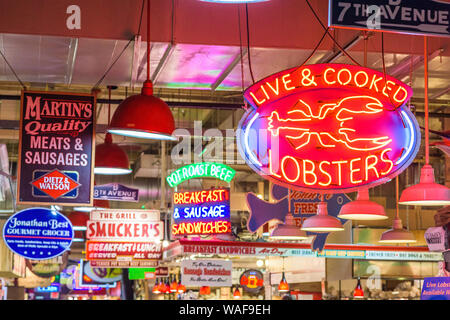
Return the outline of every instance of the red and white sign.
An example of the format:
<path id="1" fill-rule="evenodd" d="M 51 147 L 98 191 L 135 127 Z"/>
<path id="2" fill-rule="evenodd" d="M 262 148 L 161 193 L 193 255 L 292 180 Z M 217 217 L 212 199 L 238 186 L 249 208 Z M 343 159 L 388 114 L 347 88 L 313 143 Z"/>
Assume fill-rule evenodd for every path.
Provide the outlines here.
<path id="1" fill-rule="evenodd" d="M 164 236 L 164 229 L 163 222 L 159 220 L 159 211 L 151 211 L 143 210 L 139 211 L 127 210 L 105 210 L 101 211 L 92 211 L 91 218 L 87 223 L 87 238 L 91 240 L 102 240 L 119 241 L 123 240 L 130 241 L 151 241 L 153 242 L 162 240 Z"/>
<path id="2" fill-rule="evenodd" d="M 54 199 L 56 199 L 67 193 L 68 193 L 80 186 L 81 185 L 63 173 L 58 170 L 54 170 L 46 174 L 31 182 L 31 184 L 41 191 L 48 195 Z"/>
<path id="3" fill-rule="evenodd" d="M 161 241 L 164 237 L 164 227 L 163 222 L 159 220 L 160 216 L 159 211 L 155 210 L 129 210 L 116 209 L 112 210 L 96 210 L 91 212 L 91 219 L 87 223 L 87 239 L 90 239 L 86 243 L 86 259 L 90 261 L 92 266 L 97 267 L 151 267 L 158 266 L 158 262 L 162 257 L 162 245 Z"/>
<path id="4" fill-rule="evenodd" d="M 155 266 L 156 260 L 160 260 L 162 256 L 162 247 L 161 243 L 141 242 L 110 242 L 90 241 L 90 240 L 86 242 L 86 259 L 90 261 L 92 266 L 111 266 L 131 267 L 140 266 Z M 151 263 L 147 264 L 148 260 L 153 260 Z M 116 262 L 120 264 L 112 264 L 111 262 Z"/>
<path id="5" fill-rule="evenodd" d="M 378 71 L 353 65 L 337 64 L 317 64 L 297 67 L 282 71 L 263 79 L 249 87 L 244 93 L 244 97 L 251 106 L 241 119 L 238 129 L 238 147 L 242 157 L 252 169 L 265 178 L 276 184 L 306 192 L 323 193 L 337 193 L 358 191 L 360 187 L 373 187 L 387 182 L 402 172 L 414 159 L 420 144 L 420 127 L 406 104 L 412 94 L 412 89 L 400 81 Z"/>
<path id="6" fill-rule="evenodd" d="M 232 285 L 232 261 L 216 260 L 183 260 L 181 263 L 181 280 L 183 285 L 187 286 L 202 287 L 200 286 L 223 287 L 228 287 Z"/>

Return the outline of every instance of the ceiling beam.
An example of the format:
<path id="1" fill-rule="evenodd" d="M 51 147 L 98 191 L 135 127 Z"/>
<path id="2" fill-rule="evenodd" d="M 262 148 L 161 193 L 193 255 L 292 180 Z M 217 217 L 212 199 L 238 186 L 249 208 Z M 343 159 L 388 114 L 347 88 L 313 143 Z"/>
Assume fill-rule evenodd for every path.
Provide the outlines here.
<path id="1" fill-rule="evenodd" d="M 247 48 L 243 48 L 241 53 L 240 51 L 235 57 L 228 66 L 224 69 L 216 80 L 211 86 L 211 90 L 215 91 L 219 86 L 234 69 L 241 60 L 242 59 L 246 56 L 247 52 Z"/>
<path id="2" fill-rule="evenodd" d="M 70 85 L 72 81 L 73 74 L 76 57 L 78 46 L 78 38 L 71 38 L 69 46 L 69 50 L 67 60 L 67 69 L 65 79 L 65 83 L 66 85 Z"/>
<path id="3" fill-rule="evenodd" d="M 388 69 L 386 73 L 393 77 L 394 77 L 403 81 L 407 77 L 412 73 L 423 65 L 424 60 L 423 55 L 411 55 L 401 60 L 399 63 L 398 63 Z M 440 55 L 444 51 L 443 47 L 431 53 L 428 57 L 429 63 L 433 59 Z"/>
<path id="4" fill-rule="evenodd" d="M 334 51 L 326 55 L 320 59 L 317 63 L 331 63 L 341 57 L 343 54 L 342 50 L 338 49 L 337 51 Z M 349 50 L 351 48 L 356 45 L 359 41 L 364 39 L 364 32 L 359 32 L 358 35 L 351 40 L 343 46 L 342 47 L 345 51 Z"/>
<path id="5" fill-rule="evenodd" d="M 443 95 L 448 94 L 446 93 L 450 92 L 450 86 L 448 86 L 448 87 L 442 90 L 441 90 L 435 94 L 434 93 L 431 97 L 430 95 L 430 99 L 436 99 L 442 96 Z"/>
<path id="6" fill-rule="evenodd" d="M 132 89 L 133 89 L 135 84 L 137 81 L 138 75 L 139 61 L 140 57 L 141 37 L 140 35 L 136 35 L 134 38 L 133 54 L 131 66 L 130 87 Z"/>
<path id="7" fill-rule="evenodd" d="M 151 80 L 153 83 L 155 85 L 159 76 L 161 71 L 164 67 L 172 53 L 174 49 L 175 45 L 171 43 L 169 43 L 164 52 L 164 53 L 157 66 L 151 77 Z"/>

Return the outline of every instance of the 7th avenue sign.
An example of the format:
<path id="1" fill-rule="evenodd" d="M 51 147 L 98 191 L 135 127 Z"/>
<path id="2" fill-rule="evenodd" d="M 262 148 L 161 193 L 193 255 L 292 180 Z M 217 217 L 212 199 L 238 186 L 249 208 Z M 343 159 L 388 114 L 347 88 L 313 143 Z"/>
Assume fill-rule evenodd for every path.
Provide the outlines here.
<path id="1" fill-rule="evenodd" d="M 422 35 L 450 37 L 450 3 L 446 3 L 442 1 L 434 0 L 351 0 L 344 1 L 335 0 L 329 0 L 329 26 L 331 27 L 385 31 Z"/>

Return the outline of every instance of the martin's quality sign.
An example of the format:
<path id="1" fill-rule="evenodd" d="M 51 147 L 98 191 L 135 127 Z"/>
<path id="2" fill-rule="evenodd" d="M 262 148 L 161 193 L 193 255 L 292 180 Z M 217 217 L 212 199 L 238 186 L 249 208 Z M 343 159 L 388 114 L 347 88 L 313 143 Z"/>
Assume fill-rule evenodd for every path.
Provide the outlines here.
<path id="1" fill-rule="evenodd" d="M 317 64 L 289 69 L 270 76 L 254 84 L 245 91 L 244 96 L 251 106 L 240 121 L 237 135 L 239 151 L 249 166 L 259 174 L 277 184 L 306 192 L 331 193 L 344 193 L 356 191 L 361 187 L 372 187 L 385 183 L 402 172 L 413 160 L 418 150 L 420 142 L 420 131 L 416 120 L 406 104 L 412 94 L 412 89 L 398 80 L 375 70 L 352 65 L 338 64 Z"/>
<path id="2" fill-rule="evenodd" d="M 74 233 L 72 225 L 68 218 L 56 211 L 46 208 L 29 208 L 16 213 L 7 220 L 3 228 L 3 237 L 4 241 L 10 250 L 28 259 L 37 260 L 46 260 L 60 255 L 70 248 Z"/>
<path id="3" fill-rule="evenodd" d="M 230 189 L 225 188 L 205 190 L 180 192 L 175 192 L 173 196 L 173 202 L 174 206 L 172 230 L 172 235 L 208 234 L 221 234 L 231 232 L 230 211 Z"/>
<path id="4" fill-rule="evenodd" d="M 329 0 L 329 26 L 357 29 L 388 31 L 421 35 L 450 36 L 450 3 L 438 0 L 349 0 L 345 1 L 337 0 Z"/>
<path id="5" fill-rule="evenodd" d="M 17 203 L 22 204 L 29 204 L 33 203 L 48 204 L 73 205 L 85 204 L 92 205 L 94 152 L 95 122 L 95 107 L 96 101 L 94 95 L 24 91 L 22 95 L 21 106 L 19 154 Z"/>

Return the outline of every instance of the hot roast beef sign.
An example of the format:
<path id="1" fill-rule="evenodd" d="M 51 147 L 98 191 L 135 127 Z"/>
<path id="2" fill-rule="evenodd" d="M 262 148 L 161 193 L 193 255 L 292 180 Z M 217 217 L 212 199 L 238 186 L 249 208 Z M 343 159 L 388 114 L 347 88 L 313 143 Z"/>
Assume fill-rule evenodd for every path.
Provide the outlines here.
<path id="1" fill-rule="evenodd" d="M 239 151 L 248 164 L 259 174 L 277 184 L 306 192 L 333 193 L 353 192 L 364 186 L 371 187 L 387 182 L 405 169 L 412 161 L 417 153 L 420 142 L 420 131 L 416 121 L 406 104 L 412 94 L 412 89 L 398 80 L 377 71 L 352 65 L 338 64 L 318 64 L 289 69 L 270 76 L 249 87 L 244 94 L 245 99 L 251 106 L 241 119 L 237 136 Z"/>
<path id="2" fill-rule="evenodd" d="M 17 200 L 19 204 L 29 204 L 33 203 L 70 205 L 85 204 L 92 205 L 94 149 L 95 98 L 93 95 L 24 91 L 22 95 L 21 105 L 19 158 L 18 177 L 18 195 Z"/>

